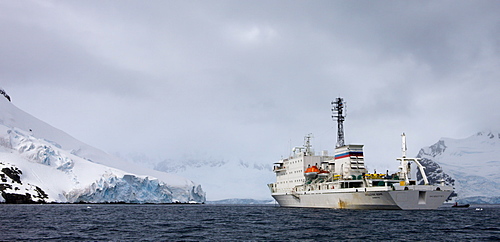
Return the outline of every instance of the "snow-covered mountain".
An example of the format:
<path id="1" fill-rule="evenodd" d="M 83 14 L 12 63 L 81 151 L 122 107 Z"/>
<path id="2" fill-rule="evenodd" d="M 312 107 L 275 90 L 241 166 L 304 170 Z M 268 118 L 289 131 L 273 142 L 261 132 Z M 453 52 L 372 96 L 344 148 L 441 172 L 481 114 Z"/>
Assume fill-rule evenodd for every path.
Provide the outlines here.
<path id="1" fill-rule="evenodd" d="M 201 183 L 207 193 L 207 200 L 211 201 L 227 199 L 249 199 L 266 200 L 271 199 L 270 192 L 266 184 L 275 182 L 275 176 L 272 170 L 272 163 L 270 162 L 264 164 L 240 160 L 226 160 L 210 158 L 199 158 L 187 157 L 178 160 L 170 159 L 158 160 L 142 155 L 128 155 L 126 158 L 139 164 L 147 164 L 154 169 L 171 173 L 183 176 Z"/>
<path id="2" fill-rule="evenodd" d="M 487 203 L 500 204 L 500 136 L 499 132 L 485 131 L 487 132 L 480 132 L 470 137 L 463 139 L 457 139 L 443 138 L 433 145 L 421 149 L 417 157 L 422 158 L 421 162 L 426 168 L 426 173 L 431 183 L 444 179 L 447 184 L 454 186 L 455 190 L 455 197 L 456 201 L 464 203 Z M 421 175 L 417 171 L 417 179 L 421 180 Z"/>
<path id="3" fill-rule="evenodd" d="M 146 168 L 120 159 L 81 142 L 60 130 L 53 127 L 21 110 L 14 106 L 4 93 L 5 98 L 0 97 L 0 202 L 27 202 L 31 201 L 56 202 L 120 202 L 143 203 L 198 202 L 205 202 L 205 193 L 199 185 L 185 178 L 175 175 Z"/>

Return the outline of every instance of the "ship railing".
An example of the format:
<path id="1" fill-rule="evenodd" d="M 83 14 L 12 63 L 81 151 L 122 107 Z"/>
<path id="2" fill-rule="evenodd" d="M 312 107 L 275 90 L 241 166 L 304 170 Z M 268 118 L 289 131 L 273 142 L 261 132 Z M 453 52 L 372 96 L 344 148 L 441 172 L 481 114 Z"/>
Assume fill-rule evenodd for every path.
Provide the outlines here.
<path id="1" fill-rule="evenodd" d="M 295 186 L 293 190 L 296 192 L 300 192 L 304 191 L 304 185 L 298 185 L 296 186 Z"/>
<path id="2" fill-rule="evenodd" d="M 438 186 L 420 185 L 412 185 L 404 184 L 406 185 L 399 184 L 395 183 L 397 184 L 393 184 L 392 186 L 394 190 L 422 190 L 429 191 L 436 190 L 438 187 L 440 191 L 444 189 Z"/>
<path id="3" fill-rule="evenodd" d="M 378 179 L 395 180 L 399 180 L 399 176 L 398 176 L 395 174 L 390 175 L 386 174 L 370 173 L 366 174 L 364 174 L 364 179 Z M 363 178 L 358 178 L 359 176 L 356 178 L 361 179 Z"/>

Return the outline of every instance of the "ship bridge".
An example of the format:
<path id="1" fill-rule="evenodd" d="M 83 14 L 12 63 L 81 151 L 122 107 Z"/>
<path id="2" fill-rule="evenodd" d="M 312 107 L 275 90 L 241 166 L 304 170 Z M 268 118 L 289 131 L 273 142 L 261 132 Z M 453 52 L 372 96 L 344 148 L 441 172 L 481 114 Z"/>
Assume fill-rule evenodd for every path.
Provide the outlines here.
<path id="1" fill-rule="evenodd" d="M 363 144 L 350 144 L 345 146 L 337 147 L 335 150 L 334 167 L 333 165 L 334 173 L 342 175 L 345 180 L 353 176 L 359 176 L 368 173 L 368 172 L 365 166 L 363 151 Z"/>

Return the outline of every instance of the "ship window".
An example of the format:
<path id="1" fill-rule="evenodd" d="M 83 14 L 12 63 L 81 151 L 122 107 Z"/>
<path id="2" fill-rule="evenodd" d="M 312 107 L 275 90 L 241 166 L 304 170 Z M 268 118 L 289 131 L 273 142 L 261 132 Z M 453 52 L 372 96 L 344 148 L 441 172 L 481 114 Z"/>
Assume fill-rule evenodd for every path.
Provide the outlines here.
<path id="1" fill-rule="evenodd" d="M 362 187 L 362 182 L 351 182 L 350 185 L 351 183 L 351 187 Z"/>
<path id="2" fill-rule="evenodd" d="M 362 182 L 345 182 L 341 183 L 341 188 L 357 188 L 362 187 Z"/>

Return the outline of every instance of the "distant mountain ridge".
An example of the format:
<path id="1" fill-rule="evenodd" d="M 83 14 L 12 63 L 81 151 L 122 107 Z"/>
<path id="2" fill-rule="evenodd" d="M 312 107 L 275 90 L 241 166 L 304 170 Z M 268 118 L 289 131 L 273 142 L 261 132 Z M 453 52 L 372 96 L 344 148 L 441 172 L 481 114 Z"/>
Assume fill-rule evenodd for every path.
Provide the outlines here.
<path id="1" fill-rule="evenodd" d="M 59 130 L 15 107 L 8 99 L 0 98 L 0 202 L 18 203 L 35 202 L 103 202 L 154 203 L 187 202 L 205 202 L 206 196 L 201 186 L 189 180 L 179 176 L 149 169 L 127 162 L 81 142 Z"/>
<path id="2" fill-rule="evenodd" d="M 272 163 L 258 163 L 241 160 L 229 160 L 209 158 L 205 160 L 201 158 L 186 157 L 185 159 L 175 160 L 172 159 L 156 160 L 143 155 L 131 155 L 128 159 L 139 164 L 147 164 L 155 170 L 169 172 L 191 179 L 204 185 L 204 189 L 208 195 L 207 200 L 239 199 L 250 198 L 258 200 L 265 200 L 271 198 L 267 184 L 275 181 L 275 175 L 272 169 Z"/>
<path id="3" fill-rule="evenodd" d="M 495 204 L 500 204 L 500 133 L 493 131 L 483 131 L 464 139 L 457 139 L 443 138 L 433 145 L 421 149 L 416 157 L 423 159 L 420 161 L 426 168 L 426 173 L 431 183 L 438 183 L 442 178 L 448 184 L 455 187 L 455 191 L 452 195 L 455 200 L 462 203 L 469 203 L 480 204 L 484 203 Z M 422 177 L 419 171 L 416 178 L 422 183 Z"/>
<path id="4" fill-rule="evenodd" d="M 210 160 L 190 159 L 184 160 L 181 162 L 168 159 L 155 164 L 154 167 L 155 170 L 167 172 L 172 173 L 179 173 L 187 171 L 193 169 L 205 167 L 216 168 L 225 165 L 228 161 L 220 160 Z"/>

